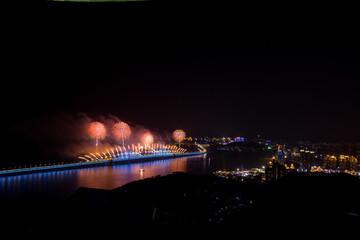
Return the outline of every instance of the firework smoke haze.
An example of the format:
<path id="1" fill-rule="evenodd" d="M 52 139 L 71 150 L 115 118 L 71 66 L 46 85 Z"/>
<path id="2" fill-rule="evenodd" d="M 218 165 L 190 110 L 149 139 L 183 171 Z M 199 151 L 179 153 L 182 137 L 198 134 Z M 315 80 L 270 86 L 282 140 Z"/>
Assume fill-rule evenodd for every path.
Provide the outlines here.
<path id="1" fill-rule="evenodd" d="M 25 161 L 33 162 L 36 161 L 42 162 L 65 161 L 76 158 L 81 154 L 90 153 L 96 154 L 96 149 L 94 145 L 94 141 L 89 134 L 89 128 L 93 122 L 98 122 L 104 125 L 107 132 L 105 138 L 98 142 L 98 149 L 99 153 L 105 149 L 120 145 L 119 140 L 110 132 L 113 126 L 118 123 L 123 121 L 116 116 L 110 114 L 106 115 L 93 116 L 91 117 L 85 113 L 70 114 L 63 112 L 58 112 L 54 114 L 44 114 L 37 118 L 27 120 L 23 120 L 16 125 L 16 131 L 17 141 L 12 141 L 10 145 L 14 143 L 13 149 L 21 148 L 24 152 L 20 153 L 26 155 Z M 127 145 L 142 143 L 142 136 L 145 134 L 151 134 L 154 138 L 156 142 L 165 143 L 161 140 L 164 135 L 166 140 L 166 134 L 157 134 L 141 125 L 128 121 L 132 133 L 127 140 Z M 15 155 L 10 150 L 7 159 L 23 158 L 21 154 Z"/>
<path id="2" fill-rule="evenodd" d="M 79 151 L 87 151 L 91 145 L 91 138 L 89 137 L 88 130 L 90 125 L 93 120 L 83 113 L 79 113 L 75 115 L 59 112 L 53 115 L 44 114 L 40 118 L 24 121 L 20 124 L 16 128 L 21 139 L 25 142 L 30 142 L 35 151 L 44 157 L 55 158 L 55 159 L 68 158 L 72 156 Z"/>

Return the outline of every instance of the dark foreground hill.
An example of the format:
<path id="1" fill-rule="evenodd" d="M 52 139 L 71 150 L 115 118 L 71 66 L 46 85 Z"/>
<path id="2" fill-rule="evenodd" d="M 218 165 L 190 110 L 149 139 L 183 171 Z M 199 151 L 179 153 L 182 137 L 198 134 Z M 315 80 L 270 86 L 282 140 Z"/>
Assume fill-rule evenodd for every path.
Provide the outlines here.
<path id="1" fill-rule="evenodd" d="M 269 182 L 260 184 L 223 179 L 212 175 L 200 176 L 181 173 L 175 173 L 167 176 L 146 179 L 130 183 L 119 188 L 111 190 L 80 188 L 65 202 L 53 208 L 40 210 L 37 224 L 31 223 L 32 229 L 22 226 L 24 230 L 30 231 L 36 235 L 50 236 L 56 232 L 56 236 L 79 236 L 83 237 L 102 236 L 126 236 L 147 237 L 171 234 L 177 236 L 187 236 L 197 234 L 211 236 L 215 234 L 223 234 L 237 236 L 249 233 L 271 235 L 278 233 L 283 235 L 285 230 L 291 233 L 311 231 L 315 229 L 323 234 L 336 231 L 355 232 L 360 223 L 360 180 L 353 176 L 341 174 L 322 176 L 304 176 L 288 175 L 274 182 Z"/>

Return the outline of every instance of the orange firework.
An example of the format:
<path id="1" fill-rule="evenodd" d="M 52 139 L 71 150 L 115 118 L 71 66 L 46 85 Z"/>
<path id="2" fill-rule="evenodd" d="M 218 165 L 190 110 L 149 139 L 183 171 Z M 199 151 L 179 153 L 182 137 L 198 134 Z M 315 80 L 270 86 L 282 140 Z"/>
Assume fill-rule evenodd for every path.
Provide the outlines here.
<path id="1" fill-rule="evenodd" d="M 153 136 L 149 133 L 145 134 L 144 134 L 142 138 L 142 142 L 147 145 L 148 145 L 152 144 L 154 140 Z"/>

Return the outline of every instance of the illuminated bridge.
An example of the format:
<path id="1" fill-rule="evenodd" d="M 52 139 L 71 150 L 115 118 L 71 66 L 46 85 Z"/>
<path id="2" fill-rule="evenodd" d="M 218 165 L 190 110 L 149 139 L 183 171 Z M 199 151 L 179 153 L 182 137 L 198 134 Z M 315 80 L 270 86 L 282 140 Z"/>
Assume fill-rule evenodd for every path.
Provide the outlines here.
<path id="1" fill-rule="evenodd" d="M 94 153 L 90 153 L 79 157 L 82 161 L 90 162 L 88 161 L 110 160 L 116 162 L 125 160 L 129 158 L 147 156 L 171 156 L 174 154 L 181 154 L 186 152 L 186 149 L 178 147 L 174 145 L 156 144 L 148 144 L 142 145 L 140 144 L 136 145 L 132 144 L 131 147 L 129 144 L 127 147 L 123 146 L 119 146 L 108 148 L 102 151 Z"/>
<path id="2" fill-rule="evenodd" d="M 15 175 L 22 174 L 26 174 L 36 172 L 55 171 L 64 169 L 81 168 L 97 166 L 102 166 L 116 164 L 121 164 L 135 162 L 148 161 L 171 158 L 183 157 L 206 154 L 206 150 L 202 145 L 196 144 L 199 151 L 191 152 L 186 152 L 182 149 L 178 148 L 172 146 L 164 145 L 164 147 L 140 148 L 136 149 L 134 146 L 134 152 L 130 146 L 126 150 L 117 148 L 109 149 L 105 150 L 102 154 L 98 153 L 94 154 L 90 153 L 78 158 L 83 160 L 82 162 L 67 164 L 63 164 L 47 166 L 40 166 L 34 167 L 5 170 L 0 171 L 0 176 Z"/>

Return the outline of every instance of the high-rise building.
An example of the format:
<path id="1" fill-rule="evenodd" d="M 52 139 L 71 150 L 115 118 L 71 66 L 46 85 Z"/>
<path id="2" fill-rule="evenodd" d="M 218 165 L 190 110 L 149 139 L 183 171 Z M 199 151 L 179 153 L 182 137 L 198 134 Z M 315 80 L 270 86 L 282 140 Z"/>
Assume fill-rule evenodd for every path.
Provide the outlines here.
<path id="1" fill-rule="evenodd" d="M 357 158 L 353 156 L 343 155 L 336 156 L 332 155 L 326 155 L 324 159 L 323 165 L 325 169 L 344 170 L 349 170 L 347 171 L 355 170 L 359 167 L 359 163 Z"/>
<path id="2" fill-rule="evenodd" d="M 267 181 L 271 180 L 275 180 L 278 179 L 286 174 L 286 167 L 278 162 L 277 160 L 273 159 L 273 160 L 269 162 L 266 166 L 265 173 L 265 177 Z"/>
<path id="3" fill-rule="evenodd" d="M 357 160 L 354 156 L 340 155 L 338 159 L 339 159 L 339 169 L 344 170 L 354 170 L 356 169 L 358 165 L 358 161 Z"/>
<path id="4" fill-rule="evenodd" d="M 278 158 L 278 162 L 281 164 L 285 163 L 283 161 L 283 146 L 282 145 L 278 145 L 278 153 L 277 151 Z"/>
<path id="5" fill-rule="evenodd" d="M 234 142 L 244 142 L 244 137 L 235 137 Z"/>
<path id="6" fill-rule="evenodd" d="M 326 155 L 324 159 L 323 164 L 324 168 L 329 169 L 337 169 L 337 159 L 336 157 L 332 155 L 330 156 L 331 155 Z"/>

